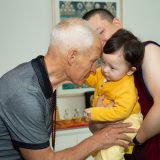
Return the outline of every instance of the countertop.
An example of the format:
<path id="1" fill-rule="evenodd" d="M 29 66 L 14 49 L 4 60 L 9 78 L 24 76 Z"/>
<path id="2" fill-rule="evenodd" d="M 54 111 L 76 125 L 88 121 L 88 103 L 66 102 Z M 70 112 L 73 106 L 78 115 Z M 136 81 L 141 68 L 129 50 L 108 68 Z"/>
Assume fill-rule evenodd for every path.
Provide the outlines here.
<path id="1" fill-rule="evenodd" d="M 75 128 L 84 127 L 88 126 L 88 122 L 87 122 L 86 118 L 82 117 L 73 119 L 66 120 L 62 120 L 56 121 L 56 129 L 59 130 L 64 129 Z"/>

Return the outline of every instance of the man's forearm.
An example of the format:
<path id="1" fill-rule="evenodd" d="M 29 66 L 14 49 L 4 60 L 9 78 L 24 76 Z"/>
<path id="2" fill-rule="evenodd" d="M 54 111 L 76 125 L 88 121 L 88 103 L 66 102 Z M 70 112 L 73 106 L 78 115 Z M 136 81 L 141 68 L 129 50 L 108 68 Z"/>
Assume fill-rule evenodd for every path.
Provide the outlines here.
<path id="1" fill-rule="evenodd" d="M 135 129 L 131 128 L 130 129 L 131 125 L 130 123 L 121 123 L 119 124 L 111 125 L 103 129 L 102 129 L 83 141 L 77 145 L 75 146 L 61 151 L 55 152 L 49 147 L 47 148 L 36 150 L 35 150 L 20 148 L 21 153 L 25 160 L 51 160 L 82 160 L 86 158 L 88 156 L 94 151 L 104 149 L 106 149 L 114 145 L 119 145 L 126 148 L 128 147 L 128 142 L 131 142 L 131 138 L 126 135 L 125 133 L 135 133 L 136 131 Z"/>
<path id="2" fill-rule="evenodd" d="M 21 153 L 25 160 L 45 160 L 43 159 L 48 160 L 83 160 L 94 151 L 94 150 L 100 148 L 97 146 L 101 144 L 97 143 L 96 144 L 97 140 L 94 141 L 94 137 L 89 137 L 91 138 L 88 138 L 77 145 L 73 147 L 65 149 L 61 151 L 54 152 L 50 147 L 43 149 L 35 150 L 20 148 Z M 97 138 L 98 140 L 98 137 Z"/>

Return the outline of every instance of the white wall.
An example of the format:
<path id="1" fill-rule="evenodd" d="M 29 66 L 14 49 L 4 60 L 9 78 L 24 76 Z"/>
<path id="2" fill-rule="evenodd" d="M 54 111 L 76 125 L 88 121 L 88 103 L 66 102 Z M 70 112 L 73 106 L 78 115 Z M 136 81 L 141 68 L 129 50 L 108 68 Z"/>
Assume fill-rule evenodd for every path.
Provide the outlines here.
<path id="1" fill-rule="evenodd" d="M 160 11 L 160 0 L 123 0 L 123 21 L 124 27 L 129 29 L 135 33 L 142 40 L 153 40 L 158 42 L 159 44 L 160 42 L 160 17 L 159 19 Z"/>
<path id="2" fill-rule="evenodd" d="M 46 51 L 48 46 L 52 24 L 51 17 L 51 0 L 0 0 L 0 76 L 13 67 L 22 62 L 27 61 L 36 56 L 40 54 L 44 54 Z"/>
<path id="3" fill-rule="evenodd" d="M 36 56 L 40 54 L 44 54 L 47 50 L 52 26 L 52 19 L 51 0 L 0 0 L 0 76 L 15 66 L 22 62 L 28 61 Z M 147 40 L 151 39 L 156 41 L 160 43 L 160 17 L 159 19 L 160 11 L 160 0 L 123 0 L 123 23 L 124 27 L 129 29 L 143 40 Z M 58 98 L 58 104 L 61 108 L 70 107 L 76 106 L 84 108 L 84 96 L 75 97 Z"/>

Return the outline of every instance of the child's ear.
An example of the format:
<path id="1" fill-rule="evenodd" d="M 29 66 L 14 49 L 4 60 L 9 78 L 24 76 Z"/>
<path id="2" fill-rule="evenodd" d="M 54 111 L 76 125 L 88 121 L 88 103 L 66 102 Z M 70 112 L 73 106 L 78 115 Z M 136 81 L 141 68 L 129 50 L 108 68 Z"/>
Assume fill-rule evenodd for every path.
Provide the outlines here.
<path id="1" fill-rule="evenodd" d="M 131 75 L 136 71 L 136 67 L 131 67 L 127 73 L 127 75 L 131 76 L 129 75 Z"/>

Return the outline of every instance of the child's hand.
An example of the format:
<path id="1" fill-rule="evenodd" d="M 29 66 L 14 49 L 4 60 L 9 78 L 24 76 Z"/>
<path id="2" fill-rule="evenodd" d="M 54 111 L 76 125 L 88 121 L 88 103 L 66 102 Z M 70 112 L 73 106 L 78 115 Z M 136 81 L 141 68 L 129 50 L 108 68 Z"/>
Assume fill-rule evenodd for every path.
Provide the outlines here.
<path id="1" fill-rule="evenodd" d="M 114 106 L 114 102 L 112 100 L 110 103 L 106 104 L 103 103 L 105 96 L 103 95 L 101 96 L 99 96 L 99 97 L 96 104 L 97 107 L 113 107 Z"/>
<path id="2" fill-rule="evenodd" d="M 107 108 L 114 107 L 114 101 L 109 102 L 111 103 L 105 105 L 104 107 L 109 107 Z"/>
<path id="3" fill-rule="evenodd" d="M 105 105 L 103 103 L 105 96 L 103 95 L 101 96 L 99 96 L 99 97 L 96 104 L 97 107 L 105 107 Z"/>
<path id="4" fill-rule="evenodd" d="M 85 109 L 84 112 L 84 116 L 88 122 L 89 120 L 90 122 L 91 117 L 90 113 L 90 109 L 88 108 L 89 109 Z"/>

